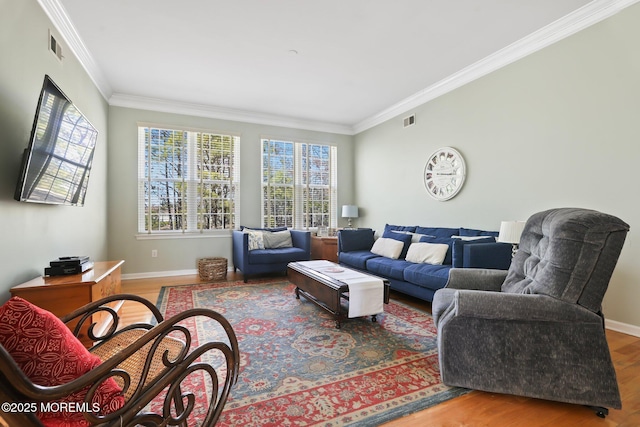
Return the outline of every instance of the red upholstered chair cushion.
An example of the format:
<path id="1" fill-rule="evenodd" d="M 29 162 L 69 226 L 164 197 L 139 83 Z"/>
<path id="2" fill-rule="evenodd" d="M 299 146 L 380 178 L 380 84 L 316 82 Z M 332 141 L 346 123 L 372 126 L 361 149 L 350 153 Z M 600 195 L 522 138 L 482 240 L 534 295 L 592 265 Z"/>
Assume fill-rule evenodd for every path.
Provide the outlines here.
<path id="1" fill-rule="evenodd" d="M 102 361 L 96 356 L 91 354 L 63 322 L 51 313 L 32 304 L 19 297 L 13 297 L 0 308 L 0 343 L 10 354 L 25 374 L 33 383 L 45 386 L 52 386 L 64 384 L 81 376 L 99 365 Z M 59 400 L 50 407 L 56 410 L 49 412 L 39 412 L 38 416 L 46 427 L 88 426 L 82 410 L 60 411 L 57 402 L 71 403 L 73 408 L 82 409 L 88 387 Z M 101 384 L 94 397 L 91 406 L 99 405 L 103 414 L 109 413 L 124 406 L 124 399 L 120 394 L 122 390 L 111 377 Z"/>

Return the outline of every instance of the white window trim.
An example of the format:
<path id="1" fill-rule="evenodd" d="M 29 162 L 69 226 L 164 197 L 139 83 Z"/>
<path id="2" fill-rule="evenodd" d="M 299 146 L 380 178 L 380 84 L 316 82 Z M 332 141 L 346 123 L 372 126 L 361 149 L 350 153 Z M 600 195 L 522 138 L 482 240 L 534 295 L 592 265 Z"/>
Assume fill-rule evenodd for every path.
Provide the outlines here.
<path id="1" fill-rule="evenodd" d="M 294 178 L 293 189 L 294 195 L 293 218 L 293 228 L 312 230 L 318 229 L 315 227 L 301 227 L 304 222 L 303 204 L 304 200 L 302 196 L 305 186 L 308 194 L 311 187 L 308 182 L 303 185 L 302 154 L 302 145 L 313 145 L 328 146 L 330 150 L 329 155 L 329 165 L 330 169 L 329 184 L 329 205 L 330 213 L 329 217 L 330 221 L 329 228 L 337 228 L 338 221 L 337 180 L 337 146 L 324 142 L 275 137 L 265 136 L 261 136 L 259 145 L 261 166 L 260 182 L 261 200 L 261 224 L 265 227 L 265 222 L 264 207 L 265 203 L 270 203 L 270 200 L 265 201 L 263 187 L 263 145 L 265 140 L 274 141 L 280 141 L 294 144 Z"/>
<path id="2" fill-rule="evenodd" d="M 195 138 L 194 133 L 204 133 L 230 136 L 235 139 L 234 148 L 234 158 L 237 159 L 232 175 L 232 181 L 236 188 L 234 203 L 236 229 L 240 220 L 240 183 L 241 179 L 240 168 L 240 147 L 241 135 L 236 132 L 221 131 L 215 130 L 145 122 L 138 122 L 138 209 L 138 230 L 134 237 L 138 240 L 147 240 L 193 238 L 229 238 L 232 234 L 232 229 L 215 229 L 209 230 L 197 229 L 197 212 L 193 210 L 187 213 L 186 228 L 179 230 L 145 230 L 144 193 L 144 187 L 146 180 L 144 169 L 139 164 L 144 161 L 146 147 L 144 141 L 144 128 L 154 128 L 178 131 L 189 132 L 189 138 Z M 188 157 L 189 166 L 188 175 L 195 173 L 195 167 L 197 160 L 197 150 L 188 150 Z M 187 202 L 194 206 L 197 199 L 197 193 L 193 186 L 188 186 Z M 185 180 L 196 182 L 195 178 L 190 176 Z M 191 140 L 190 145 L 196 141 Z"/>

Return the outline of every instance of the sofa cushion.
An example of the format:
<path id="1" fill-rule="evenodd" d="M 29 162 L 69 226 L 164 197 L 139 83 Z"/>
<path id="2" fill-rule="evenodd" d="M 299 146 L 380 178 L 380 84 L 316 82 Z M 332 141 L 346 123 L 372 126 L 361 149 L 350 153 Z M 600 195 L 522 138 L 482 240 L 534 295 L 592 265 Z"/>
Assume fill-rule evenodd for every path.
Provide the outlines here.
<path id="1" fill-rule="evenodd" d="M 396 240 L 402 242 L 403 246 L 400 254 L 398 258 L 400 259 L 404 259 L 412 241 L 412 235 L 410 234 L 399 233 L 392 231 L 388 231 L 383 234 L 382 238 L 388 238 Z"/>
<path id="2" fill-rule="evenodd" d="M 295 247 L 289 248 L 265 249 L 252 250 L 248 254 L 248 263 L 253 265 L 258 264 L 271 264 L 286 263 L 290 262 L 308 260 L 308 254 L 304 249 Z"/>
<path id="3" fill-rule="evenodd" d="M 417 263 L 424 263 L 441 265 L 450 247 L 446 244 L 420 242 L 416 243 L 412 243 L 410 246 L 405 259 L 410 262 Z"/>
<path id="4" fill-rule="evenodd" d="M 495 238 L 487 236 L 487 237 L 481 239 L 471 240 L 453 239 L 452 254 L 452 266 L 455 268 L 464 268 L 464 247 L 467 245 L 482 243 L 490 243 L 495 242 Z"/>
<path id="5" fill-rule="evenodd" d="M 398 231 L 411 232 L 415 232 L 417 227 L 415 226 L 401 226 L 397 225 L 385 224 L 385 228 L 384 229 L 383 234 L 389 231 Z"/>
<path id="6" fill-rule="evenodd" d="M 374 231 L 371 229 L 359 229 L 355 230 L 341 230 L 339 233 L 340 252 L 360 251 L 364 250 L 368 251 L 371 249 L 374 242 Z"/>
<path id="7" fill-rule="evenodd" d="M 375 241 L 371 249 L 371 253 L 384 257 L 392 259 L 398 259 L 403 250 L 404 245 L 402 241 L 391 238 L 381 237 Z"/>
<path id="8" fill-rule="evenodd" d="M 458 235 L 461 236 L 492 236 L 497 238 L 499 233 L 500 232 L 494 231 L 488 231 L 476 229 L 472 229 L 464 228 L 460 227 Z"/>
<path id="9" fill-rule="evenodd" d="M 365 270 L 367 260 L 378 257 L 380 257 L 367 250 L 361 250 L 361 251 L 339 252 L 339 260 L 340 264 L 344 264 L 361 270 Z"/>
<path id="10" fill-rule="evenodd" d="M 411 235 L 411 243 L 415 243 L 419 242 L 421 238 L 429 235 L 420 234 L 412 232 L 402 231 L 391 230 L 392 233 L 396 233 L 400 234 Z"/>
<path id="11" fill-rule="evenodd" d="M 404 268 L 403 280 L 421 286 L 435 290 L 442 288 L 446 285 L 451 267 L 451 265 L 412 264 Z"/>
<path id="12" fill-rule="evenodd" d="M 452 265 L 452 259 L 454 239 L 450 237 L 444 237 L 426 236 L 421 238 L 420 242 L 423 242 L 437 244 L 446 244 L 449 248 L 446 253 L 442 263 L 444 265 Z"/>
<path id="13" fill-rule="evenodd" d="M 373 274 L 382 276 L 393 279 L 403 280 L 403 276 L 404 269 L 413 264 L 407 261 L 398 259 L 393 259 L 382 257 L 375 257 L 377 258 L 372 258 L 366 261 L 366 267 L 367 271 Z"/>
<path id="14" fill-rule="evenodd" d="M 459 228 L 430 227 L 421 227 L 417 226 L 415 232 L 421 234 L 438 237 L 450 237 L 459 233 Z"/>
<path id="15" fill-rule="evenodd" d="M 495 242 L 496 238 L 492 236 L 465 236 L 455 235 L 451 237 L 457 239 L 468 241 L 472 241 L 476 240 L 485 239 L 489 237 L 494 240 Z"/>
<path id="16" fill-rule="evenodd" d="M 0 308 L 0 342 L 24 373 L 33 383 L 45 386 L 53 386 L 65 384 L 82 376 L 102 363 L 99 357 L 91 354 L 63 322 L 50 312 L 38 307 L 19 297 L 13 297 Z M 111 377 L 110 378 L 99 385 L 91 403 L 100 407 L 103 414 L 110 413 L 124 406 L 124 398 L 120 394 L 122 390 Z M 56 412 L 42 412 L 37 414 L 45 426 L 63 425 L 88 426 L 82 412 L 61 410 Z M 61 409 L 65 406 L 76 406 L 82 403 L 89 389 L 88 387 L 55 401 L 61 403 Z"/>

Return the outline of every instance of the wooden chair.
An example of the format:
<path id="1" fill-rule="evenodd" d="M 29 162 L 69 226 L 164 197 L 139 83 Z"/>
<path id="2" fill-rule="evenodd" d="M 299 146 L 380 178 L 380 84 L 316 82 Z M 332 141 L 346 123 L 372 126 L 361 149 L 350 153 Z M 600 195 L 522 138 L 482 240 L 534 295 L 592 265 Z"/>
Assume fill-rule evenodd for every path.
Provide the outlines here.
<path id="1" fill-rule="evenodd" d="M 6 349 L 0 344 L 0 402 L 5 402 L 0 417 L 0 426 L 43 426 L 32 410 L 47 402 L 53 402 L 87 388 L 84 401 L 89 408 L 98 387 L 111 378 L 122 388 L 123 406 L 107 415 L 90 410 L 83 414 L 88 425 L 115 426 L 186 426 L 197 404 L 205 403 L 204 415 L 197 416 L 198 425 L 213 426 L 220 416 L 232 386 L 237 381 L 240 359 L 237 338 L 229 322 L 220 314 L 212 310 L 200 308 L 187 310 L 166 320 L 153 304 L 141 297 L 123 294 L 111 296 L 89 304 L 60 319 L 66 324 L 74 325 L 72 332 L 76 337 L 85 322 L 89 322 L 89 338 L 95 342 L 88 352 L 101 358 L 101 363 L 85 374 L 67 383 L 48 387 L 35 384 L 26 376 Z M 151 322 L 122 326 L 115 310 L 106 304 L 121 300 L 142 304 L 151 312 Z M 192 335 L 185 322 L 201 315 L 214 328 L 220 329 L 221 341 L 192 344 Z M 207 403 L 196 397 L 195 390 L 188 390 L 185 380 L 196 371 L 211 385 L 198 387 L 197 394 L 206 394 Z M 106 314 L 113 320 L 109 329 L 98 337 L 94 333 L 94 316 Z M 210 353 L 219 366 L 206 363 L 202 357 Z M 5 404 L 14 405 L 14 410 L 6 411 Z M 154 414 L 152 407 L 160 407 Z"/>

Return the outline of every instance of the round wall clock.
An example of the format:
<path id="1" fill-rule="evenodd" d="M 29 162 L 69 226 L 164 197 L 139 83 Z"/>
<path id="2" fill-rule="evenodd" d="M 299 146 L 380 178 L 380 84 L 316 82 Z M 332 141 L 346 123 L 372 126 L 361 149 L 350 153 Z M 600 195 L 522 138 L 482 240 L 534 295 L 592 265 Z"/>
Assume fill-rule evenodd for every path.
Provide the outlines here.
<path id="1" fill-rule="evenodd" d="M 461 189 L 465 179 L 466 169 L 464 159 L 458 151 L 450 147 L 444 147 L 437 150 L 429 157 L 424 170 L 424 180 L 425 186 L 430 196 L 440 201 L 445 201 L 454 197 Z"/>

